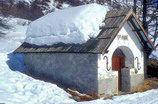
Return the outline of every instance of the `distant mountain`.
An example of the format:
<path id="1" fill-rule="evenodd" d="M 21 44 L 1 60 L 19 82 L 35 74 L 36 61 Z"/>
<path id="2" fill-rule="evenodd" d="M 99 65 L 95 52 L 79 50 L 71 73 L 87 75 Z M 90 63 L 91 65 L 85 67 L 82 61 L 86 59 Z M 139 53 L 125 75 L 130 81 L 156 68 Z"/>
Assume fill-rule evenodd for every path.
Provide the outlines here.
<path id="1" fill-rule="evenodd" d="M 13 16 L 21 18 L 30 20 L 34 20 L 50 12 L 60 9 L 69 7 L 74 6 L 82 5 L 92 3 L 106 4 L 110 4 L 111 5 L 113 3 L 113 6 L 117 7 L 120 6 L 115 3 L 112 2 L 116 2 L 116 0 L 0 0 L 0 12 L 4 14 L 5 15 L 13 15 Z M 119 3 L 123 1 L 121 0 L 117 0 L 117 3 L 118 4 L 120 4 L 122 6 L 126 6 L 125 3 Z M 128 1 L 128 5 L 132 5 L 133 1 L 129 0 L 126 0 L 127 3 Z"/>
<path id="2" fill-rule="evenodd" d="M 23 18 L 23 19 L 34 20 L 40 17 L 49 12 L 51 12 L 59 9 L 66 8 L 66 7 L 79 5 L 95 2 L 94 0 L 0 0 L 0 9 L 2 10 L 0 10 L 2 14 L 7 16 L 8 15 L 14 15 L 12 16 Z"/>
<path id="3" fill-rule="evenodd" d="M 57 5 L 60 5 L 56 2 L 53 1 L 55 0 L 49 0 L 51 1 L 47 0 L 1 0 L 0 3 L 1 13 L 6 16 L 9 15 L 13 15 L 13 16 L 21 18 L 30 20 L 34 20 L 42 16 L 46 13 L 51 10 L 52 11 L 56 10 L 59 6 Z"/>

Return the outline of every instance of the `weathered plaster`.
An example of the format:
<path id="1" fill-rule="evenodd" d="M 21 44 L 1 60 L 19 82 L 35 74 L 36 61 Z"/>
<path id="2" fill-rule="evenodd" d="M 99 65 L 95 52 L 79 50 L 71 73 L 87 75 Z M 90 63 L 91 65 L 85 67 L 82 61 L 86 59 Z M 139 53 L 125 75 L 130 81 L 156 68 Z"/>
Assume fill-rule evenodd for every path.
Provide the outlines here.
<path id="1" fill-rule="evenodd" d="M 102 86 L 104 92 L 107 93 L 108 93 L 106 89 L 113 91 L 115 90 L 109 89 L 106 87 L 108 86 L 112 87 L 112 86 L 118 90 L 119 89 L 115 87 L 118 86 L 118 75 L 117 71 L 113 71 L 112 68 L 112 58 L 113 54 L 117 48 L 121 49 L 125 55 L 125 64 L 128 68 L 129 66 L 129 70 L 124 72 L 123 73 L 125 79 L 121 81 L 125 81 L 123 83 L 124 91 L 132 90 L 133 89 L 139 85 L 140 85 L 143 83 L 144 79 L 145 78 L 141 76 L 144 75 L 144 54 L 142 45 L 138 39 L 136 35 L 131 29 L 127 23 L 125 23 L 125 24 L 122 28 L 118 34 L 120 36 L 116 36 L 112 43 L 108 49 L 109 52 L 105 54 L 99 54 L 98 63 L 98 76 L 99 88 L 102 89 L 99 87 Z M 139 71 L 137 68 L 137 61 L 134 59 L 138 56 L 141 69 Z M 110 82 L 112 83 L 105 83 L 107 79 L 108 80 L 112 78 L 116 80 L 114 81 L 117 83 Z M 127 36 L 128 38 L 128 40 L 121 39 L 122 36 Z M 108 66 L 106 66 L 107 60 L 103 57 L 107 56 L 108 58 Z M 107 67 L 111 69 L 108 72 Z M 133 60 L 134 65 L 130 64 L 132 63 Z M 124 88 L 127 87 L 129 88 Z"/>
<path id="2" fill-rule="evenodd" d="M 132 69 L 123 68 L 121 71 L 122 75 L 122 91 L 128 92 L 126 91 L 132 91 L 137 87 L 141 85 L 143 85 L 144 81 L 144 74 L 139 74 L 131 73 L 131 70 L 134 70 Z"/>
<path id="3" fill-rule="evenodd" d="M 49 77 L 49 79 L 59 83 L 67 88 L 70 88 L 75 89 L 81 92 L 88 93 L 98 93 L 98 83 L 97 76 L 98 78 L 97 67 L 97 61 L 98 55 L 96 54 L 82 54 L 64 53 L 35 53 L 37 54 L 31 53 L 33 54 L 26 54 L 25 59 L 26 69 L 27 67 L 28 71 L 37 75 L 41 75 Z"/>
<path id="4" fill-rule="evenodd" d="M 144 72 L 144 56 L 143 49 L 142 45 L 136 36 L 137 35 L 133 33 L 135 32 L 132 32 L 128 24 L 126 22 L 125 24 L 122 28 L 118 34 L 118 35 L 123 36 L 128 36 L 128 40 L 123 40 L 120 38 L 118 39 L 117 35 L 116 37 L 113 41 L 109 48 L 108 49 L 109 52 L 105 54 L 99 54 L 98 65 L 98 72 L 99 74 L 98 79 L 103 79 L 115 76 L 117 76 L 117 73 L 114 71 L 112 71 L 112 57 L 113 54 L 116 49 L 119 48 L 122 50 L 125 55 L 125 57 L 128 57 L 128 61 L 132 61 L 130 60 L 129 60 L 131 56 L 132 53 L 135 59 L 135 57 L 138 57 L 139 59 L 139 61 L 141 69 L 140 70 L 139 69 L 137 74 L 143 74 Z M 107 71 L 106 66 L 107 68 L 106 63 L 106 59 L 104 59 L 104 56 L 107 56 L 109 60 L 108 61 L 109 65 L 108 63 L 108 68 L 111 68 L 111 70 L 109 71 Z M 138 61 L 134 60 L 134 68 L 137 69 L 137 62 Z M 128 64 L 126 61 L 126 65 L 128 66 Z"/>
<path id="5" fill-rule="evenodd" d="M 144 74 L 144 57 L 143 48 L 140 42 L 137 38 L 136 36 L 131 30 L 127 23 L 125 23 L 125 24 L 122 28 L 119 33 L 118 32 L 119 38 L 117 35 L 108 49 L 109 52 L 105 54 L 94 54 L 66 53 L 38 53 L 26 54 L 25 59 L 26 68 L 31 72 L 37 75 L 42 75 L 47 76 L 51 79 L 63 85 L 68 88 L 72 88 L 78 90 L 79 92 L 88 93 L 112 94 L 118 93 L 118 72 L 112 70 L 112 56 L 114 52 L 117 48 L 121 49 L 125 55 L 126 59 L 126 63 L 125 63 L 129 68 L 130 87 L 130 89 L 133 89 L 138 85 L 142 84 L 144 77 L 141 76 Z M 131 62 L 133 58 L 138 57 L 140 63 L 141 69 L 137 71 L 137 64 L 136 60 L 133 60 L 134 62 L 134 68 L 131 64 Z M 128 36 L 128 40 L 124 40 L 119 37 Z M 107 60 L 103 57 L 107 56 L 108 58 L 108 67 L 107 65 L 106 67 Z M 107 66 L 110 70 L 109 71 L 107 70 Z"/>
<path id="6" fill-rule="evenodd" d="M 118 94 L 118 77 L 112 77 L 114 78 L 110 78 L 102 79 L 98 80 L 98 93 L 102 95 L 108 95 L 106 96 L 111 95 Z"/>

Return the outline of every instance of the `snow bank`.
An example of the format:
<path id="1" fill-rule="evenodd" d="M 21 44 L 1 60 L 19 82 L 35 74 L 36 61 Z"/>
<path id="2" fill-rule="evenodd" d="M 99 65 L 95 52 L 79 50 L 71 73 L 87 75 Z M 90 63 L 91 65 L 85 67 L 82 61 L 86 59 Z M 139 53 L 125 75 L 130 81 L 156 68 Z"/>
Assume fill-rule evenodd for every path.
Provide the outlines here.
<path id="1" fill-rule="evenodd" d="M 97 4 L 88 4 L 90 5 L 79 6 L 61 10 L 54 12 L 42 17 L 39 19 L 31 23 L 28 28 L 27 33 L 26 32 L 27 37 L 25 40 L 25 42 L 32 44 L 41 45 L 50 45 L 55 44 L 61 42 L 65 43 L 69 43 L 80 44 L 85 42 L 89 39 L 97 36 L 100 31 L 99 26 L 101 24 L 105 17 L 108 8 Z"/>
<path id="2" fill-rule="evenodd" d="M 32 2 L 36 1 L 34 0 L 18 0 L 20 1 L 24 1 L 28 3 L 30 6 L 32 3 Z"/>
<path id="3" fill-rule="evenodd" d="M 13 52 L 20 45 L 21 45 L 25 37 L 25 34 L 28 21 L 22 19 L 16 18 L 9 18 L 8 24 L 13 27 L 9 30 L 7 30 L 7 34 L 3 37 L 0 37 L 0 46 L 1 44 L 0 53 L 0 104 L 59 104 L 64 103 L 75 102 L 75 101 L 71 99 L 69 94 L 65 92 L 65 91 L 54 84 L 49 83 L 42 81 L 37 80 L 19 72 L 18 71 L 22 71 L 24 70 L 23 62 L 23 55 L 15 55 L 10 52 Z M 16 71 L 14 70 L 19 70 L 17 71 Z"/>
<path id="4" fill-rule="evenodd" d="M 158 46 L 152 53 L 150 56 L 150 58 L 153 58 L 158 60 Z"/>
<path id="5" fill-rule="evenodd" d="M 113 98 L 112 99 L 108 99 L 106 100 L 101 99 L 90 101 L 85 102 L 71 103 L 69 104 L 158 104 L 158 95 L 157 97 L 158 93 L 158 89 L 153 89 L 155 90 L 150 90 L 143 92 L 131 94 L 124 95 L 111 97 Z"/>
<path id="6" fill-rule="evenodd" d="M 30 77 L 19 72 L 13 71 L 8 67 L 7 62 L 10 59 L 6 53 L 0 53 L 0 103 L 9 104 L 57 104 L 67 102 L 75 102 L 69 98 L 71 96 L 62 89 L 58 87 L 54 84 L 48 83 L 42 81 L 36 80 Z M 15 62 L 15 60 L 12 60 L 12 62 Z M 18 64 L 15 66 L 18 67 Z"/>
<path id="7" fill-rule="evenodd" d="M 17 48 L 23 43 L 25 38 L 26 38 L 26 35 L 25 35 L 29 22 L 30 21 L 22 19 L 16 18 L 10 18 L 12 17 L 5 18 L 0 16 L 1 19 L 6 20 L 7 20 L 7 24 L 11 27 L 10 28 L 9 30 L 5 30 L 6 35 L 5 35 L 2 37 L 0 37 L 0 46 L 1 46 L 0 50 L 1 54 L 2 52 L 4 53 L 8 53 L 12 52 Z"/>

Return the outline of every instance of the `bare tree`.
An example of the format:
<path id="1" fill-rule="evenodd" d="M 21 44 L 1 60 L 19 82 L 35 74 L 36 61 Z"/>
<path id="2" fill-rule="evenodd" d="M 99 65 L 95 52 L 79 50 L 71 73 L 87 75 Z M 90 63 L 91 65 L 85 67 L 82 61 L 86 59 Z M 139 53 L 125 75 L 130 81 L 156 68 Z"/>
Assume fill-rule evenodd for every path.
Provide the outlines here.
<path id="1" fill-rule="evenodd" d="M 153 43 L 156 49 L 157 47 L 158 49 L 158 6 L 148 1 L 147 4 L 146 20 L 146 26 L 149 37 L 151 37 Z M 157 59 L 158 59 L 158 56 L 152 53 L 151 52 L 151 56 Z"/>

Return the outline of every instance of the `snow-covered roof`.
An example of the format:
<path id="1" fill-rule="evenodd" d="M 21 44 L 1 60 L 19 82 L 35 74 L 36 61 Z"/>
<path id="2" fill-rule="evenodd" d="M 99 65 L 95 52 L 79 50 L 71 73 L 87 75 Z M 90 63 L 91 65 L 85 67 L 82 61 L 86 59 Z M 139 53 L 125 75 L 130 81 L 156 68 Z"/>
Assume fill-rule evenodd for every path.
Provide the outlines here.
<path id="1" fill-rule="evenodd" d="M 100 5 L 98 4 L 88 4 L 90 5 L 86 5 L 75 7 L 65 9 L 54 12 L 53 12 L 38 19 L 31 23 L 28 28 L 27 33 L 26 32 L 27 37 L 25 40 L 25 42 L 32 44 L 39 45 L 52 45 L 58 43 L 69 43 L 80 44 L 84 43 L 91 38 L 95 38 L 99 33 L 100 31 L 99 26 L 103 21 L 105 18 L 106 13 L 108 10 L 108 8 Z"/>
<path id="2" fill-rule="evenodd" d="M 13 52 L 18 53 L 37 53 L 44 52 L 51 53 L 55 53 L 60 52 L 65 53 L 104 53 L 108 52 L 108 47 L 110 46 L 114 39 L 117 35 L 120 30 L 124 25 L 127 21 L 134 29 L 134 30 L 138 30 L 139 29 L 135 26 L 138 25 L 139 25 L 141 31 L 136 31 L 139 37 L 143 43 L 141 44 L 146 47 L 144 48 L 149 51 L 147 51 L 148 55 L 152 50 L 154 48 L 149 38 L 148 38 L 146 33 L 138 19 L 135 15 L 132 9 L 128 8 L 129 9 L 125 8 L 125 9 L 112 10 L 108 12 L 107 13 L 104 22 L 106 24 L 105 28 L 103 28 L 96 38 L 92 38 L 87 41 L 86 43 L 80 44 L 71 44 L 59 43 L 48 46 L 44 45 L 40 46 L 38 45 L 34 45 L 26 42 L 21 45 L 18 49 Z M 133 17 L 136 22 L 136 25 L 133 21 Z M 76 37 L 76 41 L 77 39 L 79 37 Z M 142 36 L 143 34 L 143 38 Z M 144 33 L 141 33 L 142 32 Z"/>

